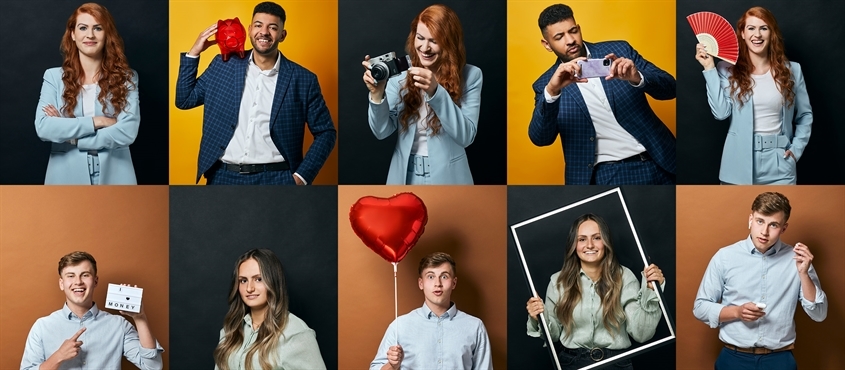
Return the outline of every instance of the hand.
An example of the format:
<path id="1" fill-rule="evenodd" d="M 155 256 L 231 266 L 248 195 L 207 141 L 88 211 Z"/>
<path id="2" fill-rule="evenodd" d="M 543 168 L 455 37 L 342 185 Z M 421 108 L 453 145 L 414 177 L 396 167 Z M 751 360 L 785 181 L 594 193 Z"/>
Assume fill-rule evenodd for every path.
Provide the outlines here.
<path id="1" fill-rule="evenodd" d="M 387 353 L 388 364 L 394 369 L 398 370 L 401 366 L 401 363 L 404 357 L 404 353 L 401 345 L 396 345 L 390 347 Z"/>
<path id="2" fill-rule="evenodd" d="M 82 327 L 70 338 L 64 341 L 61 345 L 58 350 L 51 355 L 51 358 L 54 358 L 56 362 L 60 363 L 73 358 L 79 354 L 80 348 L 83 342 L 78 340 L 81 334 L 87 330 L 85 327 Z"/>
<path id="3" fill-rule="evenodd" d="M 305 185 L 305 183 L 298 177 L 300 176 L 292 175 L 293 178 L 296 185 Z"/>
<path id="4" fill-rule="evenodd" d="M 419 67 L 412 67 L 408 69 L 408 74 L 414 81 L 414 86 L 415 86 L 425 91 L 429 98 L 435 94 L 438 85 L 436 77 L 432 71 L 428 69 Z"/>
<path id="5" fill-rule="evenodd" d="M 370 64 L 369 62 L 370 56 L 366 55 L 362 64 L 365 70 L 363 78 L 365 84 L 369 90 L 371 96 L 371 100 L 375 102 L 379 102 L 383 99 L 386 86 L 387 82 L 386 80 L 379 84 L 373 77 L 369 68 Z"/>
<path id="6" fill-rule="evenodd" d="M 665 279 L 664 275 L 662 274 L 662 270 L 658 268 L 655 264 L 651 264 L 643 270 L 645 277 L 648 282 L 652 282 L 653 281 L 658 283 L 661 285 L 664 283 Z M 647 284 L 647 288 L 654 290 L 652 284 Z"/>
<path id="7" fill-rule="evenodd" d="M 539 297 L 535 296 L 530 298 L 526 306 L 529 315 L 532 319 L 537 320 L 538 315 L 544 312 L 544 305 L 542 300 Z"/>
<path id="8" fill-rule="evenodd" d="M 208 38 L 215 34 L 217 30 L 217 23 L 215 23 L 200 33 L 196 41 L 187 54 L 193 56 L 199 56 L 201 52 L 205 51 L 207 49 L 211 46 L 216 44 L 216 40 L 208 40 Z"/>
<path id="9" fill-rule="evenodd" d="M 44 112 L 46 116 L 51 117 L 61 117 L 61 116 L 60 112 L 51 104 L 45 105 L 47 106 L 42 107 L 42 111 Z"/>
<path id="10" fill-rule="evenodd" d="M 126 316 L 130 317 L 135 321 L 142 320 L 146 320 L 146 317 L 144 309 L 143 302 L 139 308 L 139 312 L 138 313 L 123 311 L 119 311 L 120 314 Z M 131 286 L 128 284 L 121 284 L 119 285 L 126 286 Z M 137 288 L 137 285 L 134 285 L 135 288 Z"/>
<path id="11" fill-rule="evenodd" d="M 565 63 L 561 63 L 555 71 L 546 87 L 546 91 L 548 91 L 550 95 L 555 96 L 560 95 L 561 90 L 573 82 L 588 82 L 588 80 L 584 78 L 579 78 L 575 77 L 580 73 L 580 66 L 576 63 L 581 60 L 586 60 L 586 57 L 579 57 Z"/>
<path id="12" fill-rule="evenodd" d="M 740 306 L 734 306 L 737 312 L 736 317 L 741 320 L 746 322 L 750 322 L 755 321 L 764 316 L 765 312 L 761 309 L 753 302 L 748 302 Z"/>
<path id="13" fill-rule="evenodd" d="M 641 78 L 636 66 L 632 60 L 622 57 L 618 57 L 612 53 L 605 56 L 606 59 L 610 59 L 612 62 L 610 69 L 610 74 L 605 78 L 606 80 L 619 79 L 630 82 L 637 85 L 641 82 Z"/>
<path id="14" fill-rule="evenodd" d="M 695 57 L 704 68 L 704 70 L 708 70 L 715 67 L 715 62 L 713 58 L 707 53 L 706 47 L 704 44 L 698 43 L 696 46 L 696 55 Z"/>
<path id="15" fill-rule="evenodd" d="M 795 156 L 790 150 L 786 150 L 784 155 L 784 159 L 789 158 L 787 157 L 792 157 L 794 161 L 798 162 L 797 161 L 797 158 Z"/>
<path id="16" fill-rule="evenodd" d="M 794 258 L 796 262 L 796 266 L 799 274 L 807 274 L 810 266 L 814 257 L 810 252 L 809 247 L 799 242 L 794 245 L 793 250 L 795 254 Z"/>
<path id="17" fill-rule="evenodd" d="M 104 116 L 94 116 L 93 118 L 93 122 L 95 130 L 100 129 L 114 125 L 117 121 L 115 118 Z"/>

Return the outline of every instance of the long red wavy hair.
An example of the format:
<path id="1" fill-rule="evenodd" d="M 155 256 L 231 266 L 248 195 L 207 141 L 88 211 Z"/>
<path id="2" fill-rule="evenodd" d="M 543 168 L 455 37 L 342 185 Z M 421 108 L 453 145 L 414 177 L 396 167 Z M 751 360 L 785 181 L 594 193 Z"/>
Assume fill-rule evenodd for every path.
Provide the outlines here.
<path id="1" fill-rule="evenodd" d="M 768 25 L 770 32 L 770 39 L 768 45 L 768 58 L 774 79 L 788 107 L 793 105 L 795 95 L 793 89 L 794 83 L 791 77 L 791 72 L 788 66 L 789 62 L 785 55 L 785 49 L 782 36 L 775 18 L 771 12 L 762 7 L 752 7 L 746 11 L 737 24 L 736 33 L 739 40 L 739 56 L 737 62 L 731 69 L 732 73 L 729 79 L 731 86 L 731 95 L 737 97 L 741 107 L 752 93 L 752 79 L 750 75 L 754 68 L 750 60 L 748 46 L 742 38 L 742 33 L 746 25 L 746 19 L 751 16 L 759 18 Z"/>
<path id="2" fill-rule="evenodd" d="M 96 3 L 87 3 L 80 6 L 68 19 L 66 29 L 60 46 L 63 56 L 63 74 L 62 78 L 65 88 L 62 96 L 64 103 L 62 111 L 66 117 L 74 117 L 74 112 L 85 75 L 80 62 L 79 51 L 72 37 L 77 23 L 77 17 L 83 13 L 89 14 L 95 18 L 103 28 L 105 45 L 102 50 L 102 64 L 99 72 L 100 78 L 98 82 L 100 89 L 98 100 L 103 107 L 103 113 L 107 115 L 107 98 L 114 110 L 114 116 L 125 109 L 127 96 L 130 89 L 136 87 L 132 83 L 133 72 L 129 67 L 124 51 L 123 41 L 117 31 L 113 18 L 106 8 Z"/>
<path id="3" fill-rule="evenodd" d="M 462 79 L 463 69 L 466 63 L 466 53 L 463 40 L 462 26 L 456 13 L 446 5 L 437 4 L 426 7 L 412 22 L 405 48 L 411 59 L 413 66 L 421 66 L 421 62 L 414 46 L 419 22 L 423 22 L 429 30 L 440 48 L 440 52 L 437 70 L 434 75 L 437 81 L 449 94 L 455 104 L 460 105 L 460 100 L 462 96 Z M 403 90 L 402 99 L 405 107 L 400 115 L 400 123 L 403 130 L 407 130 L 412 121 L 419 119 L 419 109 L 423 103 L 423 97 L 419 88 L 415 86 L 413 78 L 407 78 Z M 441 127 L 439 119 L 430 109 L 426 120 L 434 135 L 438 134 Z"/>

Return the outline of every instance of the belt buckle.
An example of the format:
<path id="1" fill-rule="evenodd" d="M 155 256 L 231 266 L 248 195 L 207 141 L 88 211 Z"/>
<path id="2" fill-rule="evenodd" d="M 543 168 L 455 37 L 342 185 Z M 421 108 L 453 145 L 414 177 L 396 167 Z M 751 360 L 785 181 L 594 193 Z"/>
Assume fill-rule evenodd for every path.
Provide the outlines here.
<path id="1" fill-rule="evenodd" d="M 590 354 L 590 358 L 595 362 L 602 360 L 604 356 L 603 349 L 599 348 L 592 348 L 589 353 Z M 598 354 L 598 358 L 593 354 L 597 352 Z"/>
<path id="2" fill-rule="evenodd" d="M 244 166 L 246 165 L 240 164 L 238 166 L 238 173 L 241 174 L 249 174 L 249 172 L 244 170 Z"/>

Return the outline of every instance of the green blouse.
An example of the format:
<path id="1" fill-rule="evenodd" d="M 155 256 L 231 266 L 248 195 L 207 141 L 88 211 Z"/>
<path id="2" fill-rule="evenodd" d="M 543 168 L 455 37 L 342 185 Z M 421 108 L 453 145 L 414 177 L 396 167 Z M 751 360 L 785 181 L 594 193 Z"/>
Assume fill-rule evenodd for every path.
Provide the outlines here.
<path id="1" fill-rule="evenodd" d="M 573 313 L 573 332 L 567 337 L 555 313 L 555 305 L 564 293 L 556 285 L 560 271 L 552 275 L 546 291 L 544 314 L 552 338 L 559 341 L 567 348 L 593 348 L 624 349 L 630 347 L 631 343 L 628 334 L 639 343 L 652 339 L 661 316 L 661 312 L 657 295 L 647 287 L 644 275 L 641 283 L 628 268 L 622 266 L 622 279 L 621 304 L 624 310 L 626 318 L 622 325 L 622 330 L 612 333 L 605 328 L 602 313 L 601 298 L 595 290 L 595 284 L 582 269 L 580 275 L 582 296 Z M 530 316 L 527 325 L 527 335 L 540 338 L 539 321 Z"/>
<path id="2" fill-rule="evenodd" d="M 275 366 L 271 370 L 296 369 L 306 369 L 325 370 L 326 368 L 317 343 L 315 331 L 309 328 L 305 322 L 293 314 L 289 312 L 287 322 L 277 346 Z M 241 370 L 245 369 L 246 354 L 251 346 L 256 341 L 258 332 L 253 330 L 251 317 L 248 312 L 243 318 L 243 331 L 245 339 L 241 347 L 229 357 L 228 364 L 231 370 Z M 258 353 L 252 356 L 252 368 L 256 370 L 261 369 Z M 220 342 L 223 338 L 224 331 L 220 331 Z M 219 369 L 215 365 L 215 370 Z"/>

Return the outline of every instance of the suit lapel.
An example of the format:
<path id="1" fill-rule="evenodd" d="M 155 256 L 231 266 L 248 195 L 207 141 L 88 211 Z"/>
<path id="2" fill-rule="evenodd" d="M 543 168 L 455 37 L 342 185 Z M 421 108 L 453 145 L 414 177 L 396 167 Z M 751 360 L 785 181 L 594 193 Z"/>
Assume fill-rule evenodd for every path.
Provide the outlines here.
<path id="1" fill-rule="evenodd" d="M 283 99 L 284 99 L 292 76 L 292 69 L 288 60 L 281 53 L 279 54 L 280 62 L 279 69 L 271 112 L 270 123 L 271 130 L 277 119 Z"/>
<path id="2" fill-rule="evenodd" d="M 571 101 L 575 102 L 575 103 L 581 110 L 584 115 L 590 120 L 590 115 L 582 94 L 581 95 L 580 89 L 574 82 L 564 89 L 572 98 Z"/>

